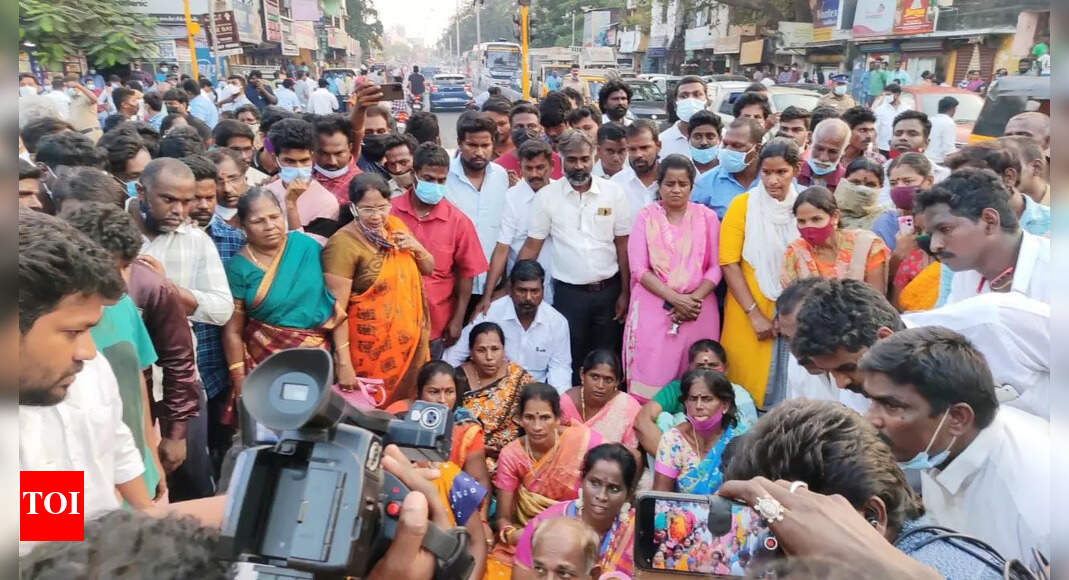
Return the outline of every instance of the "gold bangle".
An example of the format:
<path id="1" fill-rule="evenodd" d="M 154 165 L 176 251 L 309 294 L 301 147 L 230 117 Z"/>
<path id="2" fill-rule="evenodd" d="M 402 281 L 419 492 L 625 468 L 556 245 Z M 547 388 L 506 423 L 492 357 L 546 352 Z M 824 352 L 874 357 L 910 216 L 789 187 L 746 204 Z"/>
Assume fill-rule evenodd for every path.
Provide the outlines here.
<path id="1" fill-rule="evenodd" d="M 239 361 L 232 364 L 228 366 L 228 371 L 233 371 L 239 368 L 243 368 L 245 363 L 243 361 Z"/>
<path id="2" fill-rule="evenodd" d="M 344 349 L 349 347 L 350 343 L 347 341 L 341 344 L 335 346 L 336 349 Z"/>
<path id="3" fill-rule="evenodd" d="M 748 314 L 752 312 L 758 305 L 756 301 L 754 301 L 750 306 L 745 309 L 745 314 Z"/>

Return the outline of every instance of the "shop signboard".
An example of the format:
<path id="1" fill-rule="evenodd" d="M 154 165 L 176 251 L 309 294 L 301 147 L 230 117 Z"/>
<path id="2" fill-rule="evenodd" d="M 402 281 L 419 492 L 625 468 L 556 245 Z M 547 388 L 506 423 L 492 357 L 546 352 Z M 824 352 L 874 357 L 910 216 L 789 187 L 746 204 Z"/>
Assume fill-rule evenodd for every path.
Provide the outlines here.
<path id="1" fill-rule="evenodd" d="M 254 0 L 232 0 L 232 9 L 234 18 L 235 28 L 237 32 L 239 41 L 248 43 L 259 44 L 263 38 L 262 29 L 260 18 L 259 2 L 254 3 Z"/>
<path id="2" fill-rule="evenodd" d="M 265 27 L 265 40 L 269 42 L 276 42 L 281 43 L 282 37 L 280 10 L 278 0 L 263 0 L 263 7 Z"/>
<path id="3" fill-rule="evenodd" d="M 685 35 L 684 49 L 688 51 L 702 50 L 712 47 L 712 40 L 710 37 L 710 30 L 708 26 L 702 26 L 696 28 L 686 29 Z"/>
<path id="4" fill-rule="evenodd" d="M 292 20 L 297 21 L 307 21 L 314 22 L 319 20 L 320 16 L 317 0 L 290 0 Z"/>
<path id="5" fill-rule="evenodd" d="M 813 40 L 813 24 L 806 22 L 786 22 L 782 21 L 777 24 L 782 41 L 782 46 L 787 47 L 802 47 L 809 43 Z"/>
<path id="6" fill-rule="evenodd" d="M 741 36 L 737 34 L 733 34 L 717 38 L 714 45 L 714 54 L 738 54 L 740 51 Z"/>
<path id="7" fill-rule="evenodd" d="M 611 12 L 608 10 L 595 10 L 584 13 L 583 31 L 583 46 L 587 47 L 600 46 L 606 46 L 606 36 L 611 20 Z"/>
<path id="8" fill-rule="evenodd" d="M 758 64 L 763 63 L 763 57 L 764 39 L 758 39 L 741 43 L 739 61 L 741 65 Z"/>
<path id="9" fill-rule="evenodd" d="M 893 32 L 897 35 L 927 34 L 934 30 L 934 19 L 935 11 L 929 0 L 897 0 L 897 9 L 894 22 Z"/>
<path id="10" fill-rule="evenodd" d="M 294 38 L 293 21 L 288 19 L 281 19 L 281 26 L 282 30 L 281 54 L 285 56 L 299 56 L 299 49 Z"/>
<path id="11" fill-rule="evenodd" d="M 852 29 L 855 38 L 890 35 L 892 33 L 895 16 L 895 11 L 887 0 L 858 0 L 855 16 Z"/>
<path id="12" fill-rule="evenodd" d="M 293 33 L 294 41 L 298 49 L 317 50 L 318 46 L 315 29 L 313 24 L 309 22 L 295 21 L 293 24 Z"/>
<path id="13" fill-rule="evenodd" d="M 217 37 L 215 42 L 217 50 L 231 50 L 236 48 L 240 49 L 241 44 L 236 29 L 234 16 L 232 11 L 215 12 L 215 33 Z M 209 21 L 209 15 L 206 14 L 201 17 L 201 27 L 210 37 L 212 30 Z"/>

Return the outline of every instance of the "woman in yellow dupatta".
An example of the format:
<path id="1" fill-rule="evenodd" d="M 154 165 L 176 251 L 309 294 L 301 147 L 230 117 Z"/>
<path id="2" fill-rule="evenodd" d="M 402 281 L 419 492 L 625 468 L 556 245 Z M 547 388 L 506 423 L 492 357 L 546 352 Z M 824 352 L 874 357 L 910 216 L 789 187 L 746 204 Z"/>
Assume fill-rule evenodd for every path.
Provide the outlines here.
<path id="1" fill-rule="evenodd" d="M 348 378 L 349 374 L 383 380 L 386 392 L 384 407 L 400 400 L 414 398 L 417 372 L 429 358 L 429 321 L 421 276 L 433 272 L 434 258 L 415 238 L 399 219 L 389 214 L 391 208 L 389 187 L 379 175 L 361 173 L 351 181 L 349 191 L 354 220 L 332 235 L 322 252 L 323 269 L 328 287 L 339 302 L 348 305 L 348 345 L 352 367 L 339 366 L 339 378 Z"/>
<path id="2" fill-rule="evenodd" d="M 335 352 L 344 354 L 345 314 L 326 287 L 320 264 L 320 245 L 300 231 L 287 232 L 279 202 L 269 191 L 253 187 L 238 203 L 237 216 L 246 235 L 247 243 L 226 266 L 226 273 L 235 305 L 234 314 L 222 329 L 223 349 L 234 385 L 221 419 L 225 424 L 236 426 L 235 406 L 246 374 L 275 351 L 291 348 L 315 348 L 330 350 L 329 331 L 334 333 Z"/>
<path id="3" fill-rule="evenodd" d="M 562 426 L 559 393 L 552 387 L 543 383 L 530 383 L 522 388 L 519 403 L 519 422 L 525 434 L 507 445 L 500 453 L 493 483 L 497 491 L 497 507 L 498 541 L 487 562 L 486 579 L 510 579 L 516 546 L 528 521 L 558 502 L 577 498 L 583 461 L 588 450 L 601 443 L 600 435 L 583 425 Z"/>

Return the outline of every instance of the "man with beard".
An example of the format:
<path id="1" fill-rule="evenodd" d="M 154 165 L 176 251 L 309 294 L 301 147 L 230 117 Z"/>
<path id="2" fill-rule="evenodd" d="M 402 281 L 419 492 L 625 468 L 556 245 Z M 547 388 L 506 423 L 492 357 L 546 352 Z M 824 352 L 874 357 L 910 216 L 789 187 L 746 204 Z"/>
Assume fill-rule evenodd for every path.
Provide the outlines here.
<path id="1" fill-rule="evenodd" d="M 850 130 L 848 125 L 839 118 L 830 118 L 822 121 L 815 127 L 812 133 L 812 144 L 808 152 L 806 162 L 801 168 L 796 179 L 799 185 L 807 187 L 812 186 L 823 186 L 834 192 L 845 173 L 846 169 L 840 162 L 843 152 L 850 140 Z"/>
<path id="2" fill-rule="evenodd" d="M 391 197 L 397 197 L 405 194 L 410 187 L 414 185 L 413 167 L 414 155 L 418 145 L 415 138 L 408 134 L 402 135 L 391 134 L 385 143 L 386 151 L 383 161 L 383 165 L 390 174 L 389 184 Z"/>
<path id="3" fill-rule="evenodd" d="M 627 196 L 630 210 L 630 221 L 633 222 L 635 217 L 640 210 L 657 199 L 658 183 L 659 156 L 661 148 L 656 123 L 645 119 L 636 121 L 626 128 L 629 167 L 612 176 L 611 181 L 621 187 Z"/>
<path id="4" fill-rule="evenodd" d="M 551 182 L 552 162 L 552 150 L 544 141 L 529 139 L 520 145 L 518 152 L 522 179 L 505 193 L 505 207 L 502 213 L 499 236 L 491 257 L 486 287 L 496 288 L 505 275 L 507 266 L 511 270 L 527 238 L 531 214 L 538 193 Z M 547 239 L 537 259 L 545 272 L 551 273 L 552 240 Z M 487 292 L 475 306 L 473 313 L 484 314 L 490 308 L 493 296 Z M 544 301 L 552 305 L 553 290 L 550 284 L 545 288 Z"/>
<path id="5" fill-rule="evenodd" d="M 525 140 L 531 138 L 545 141 L 545 134 L 541 123 L 540 112 L 539 108 L 529 103 L 520 103 L 511 108 L 510 115 L 511 139 L 515 148 L 505 155 L 494 159 L 494 163 L 503 167 L 512 175 L 519 177 L 521 168 L 517 150 Z M 553 179 L 559 179 L 563 176 L 559 155 L 553 151 L 553 165 L 551 175 Z"/>
<path id="6" fill-rule="evenodd" d="M 190 212 L 190 216 L 195 224 L 210 236 L 224 267 L 246 242 L 242 232 L 228 225 L 217 213 L 216 166 L 208 157 L 197 155 L 180 159 L 193 173 L 196 181 L 195 203 Z M 194 321 L 193 328 L 196 339 L 196 363 L 207 396 L 210 400 L 229 389 L 229 379 L 226 361 L 223 355 L 221 326 Z"/>
<path id="7" fill-rule="evenodd" d="M 119 508 L 118 494 L 137 510 L 152 506 L 141 476 L 145 468 L 128 427 L 122 422 L 122 407 L 117 382 L 106 359 L 98 353 L 89 331 L 101 318 L 104 306 L 113 304 L 122 296 L 125 285 L 115 265 L 114 257 L 67 223 L 42 213 L 24 209 L 19 212 L 18 238 L 19 410 L 19 470 L 75 470 L 84 473 L 83 513 L 90 517 Z"/>
<path id="8" fill-rule="evenodd" d="M 497 126 L 487 114 L 468 111 L 461 115 L 456 124 L 459 153 L 451 162 L 445 188 L 445 197 L 471 219 L 475 225 L 484 254 L 484 258 L 489 259 L 499 236 L 502 214 L 506 199 L 505 194 L 509 187 L 508 173 L 499 165 L 491 162 Z M 481 273 L 474 281 L 471 306 L 478 302 L 484 293 L 492 293 L 493 288 L 486 288 L 486 275 Z"/>
<path id="9" fill-rule="evenodd" d="M 598 92 L 598 105 L 603 114 L 602 122 L 625 126 L 631 124 L 634 119 L 629 110 L 629 104 L 633 93 L 630 87 L 621 81 L 614 79 L 605 83 Z"/>
<path id="10" fill-rule="evenodd" d="M 334 195 L 340 205 L 345 206 L 349 204 L 348 187 L 353 177 L 363 172 L 357 166 L 352 151 L 352 132 L 349 120 L 340 113 L 316 117 L 314 124 L 317 140 L 315 152 L 315 163 L 312 176 L 316 181 Z"/>
<path id="11" fill-rule="evenodd" d="M 547 383 L 562 393 L 571 388 L 571 354 L 569 343 L 568 320 L 543 299 L 546 272 L 536 260 L 520 260 L 514 265 L 509 276 L 509 292 L 492 302 L 486 312 L 475 315 L 455 344 L 444 353 L 443 360 L 453 366 L 458 366 L 469 358 L 470 351 L 468 338 L 473 327 L 481 322 L 495 322 L 505 334 L 506 356 L 529 372 L 535 381 Z"/>
<path id="12" fill-rule="evenodd" d="M 927 149 L 932 125 L 925 113 L 914 110 L 906 110 L 895 117 L 892 127 L 892 137 L 889 154 L 891 160 L 909 152 L 923 153 Z M 948 168 L 933 162 L 932 167 L 933 181 L 937 184 L 946 179 L 950 172 Z M 889 207 L 893 205 L 890 195 L 890 181 L 886 180 L 881 190 L 880 203 Z M 889 175 L 890 160 L 885 164 L 885 175 Z"/>
<path id="13" fill-rule="evenodd" d="M 191 321 L 220 326 L 226 323 L 232 314 L 234 306 L 221 259 L 213 241 L 203 230 L 190 220 L 190 213 L 196 202 L 197 185 L 195 175 L 181 160 L 161 157 L 149 163 L 139 179 L 137 204 L 131 206 L 131 212 L 144 238 L 142 253 L 149 256 L 159 272 L 172 282 Z M 168 477 L 172 501 L 204 497 L 215 493 L 207 447 L 207 398 L 201 391 L 198 416 L 190 422 L 187 440 L 187 461 Z"/>
<path id="14" fill-rule="evenodd" d="M 494 159 L 498 158 L 514 150 L 515 147 L 511 139 L 510 113 L 512 105 L 506 97 L 501 96 L 488 98 L 481 108 L 481 112 L 487 114 L 495 123 L 497 130 L 496 140 L 494 146 Z"/>
<path id="15" fill-rule="evenodd" d="M 392 199 L 392 214 L 404 222 L 415 237 L 434 256 L 434 271 L 423 278 L 430 320 L 430 347 L 432 360 L 440 358 L 444 349 L 453 345 L 460 335 L 471 297 L 474 277 L 486 273 L 487 263 L 472 221 L 449 201 L 443 198 L 450 169 L 450 158 L 445 150 L 433 144 L 423 144 L 417 150 L 410 167 L 414 167 L 415 183 L 408 186 L 403 194 Z M 393 136 L 402 144 L 399 148 L 408 151 L 407 144 L 399 137 Z"/>
<path id="16" fill-rule="evenodd" d="M 208 158 L 215 164 L 216 174 L 215 182 L 216 190 L 216 199 L 215 214 L 225 223 L 234 228 L 240 227 L 240 222 L 237 218 L 237 203 L 248 191 L 249 185 L 244 176 L 247 167 L 243 158 L 233 150 L 216 148 L 207 153 Z"/>
<path id="17" fill-rule="evenodd" d="M 538 256 L 547 237 L 553 237 L 554 303 L 568 321 L 572 356 L 573 384 L 578 384 L 578 364 L 592 349 L 603 348 L 618 351 L 621 345 L 622 325 L 629 300 L 630 277 L 627 248 L 631 213 L 626 195 L 616 184 L 592 176 L 594 145 L 585 134 L 569 130 L 560 137 L 558 148 L 563 158 L 566 178 L 550 184 L 533 208 L 528 237 L 517 259 L 532 259 Z"/>
<path id="18" fill-rule="evenodd" d="M 233 119 L 221 119 L 213 130 L 213 140 L 216 147 L 231 150 L 240 156 L 246 169 L 243 173 L 245 182 L 249 185 L 256 186 L 268 180 L 268 175 L 251 166 L 254 156 L 257 152 L 255 145 L 256 136 L 252 129 L 246 124 Z"/>
<path id="19" fill-rule="evenodd" d="M 376 172 L 385 179 L 390 179 L 389 172 L 381 165 L 385 154 L 385 142 L 389 134 L 396 132 L 396 123 L 388 110 L 379 105 L 374 105 L 367 108 L 360 134 L 361 141 L 358 149 L 357 166 L 364 172 Z M 354 149 L 356 146 L 357 126 L 353 123 Z M 356 115 L 350 116 L 350 123 L 354 122 Z"/>

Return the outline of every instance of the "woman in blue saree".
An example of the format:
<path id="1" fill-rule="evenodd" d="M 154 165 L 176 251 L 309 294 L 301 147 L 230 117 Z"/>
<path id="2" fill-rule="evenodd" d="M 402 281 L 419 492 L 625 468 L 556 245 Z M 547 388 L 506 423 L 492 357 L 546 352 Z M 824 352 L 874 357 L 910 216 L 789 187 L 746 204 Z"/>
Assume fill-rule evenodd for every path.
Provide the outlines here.
<path id="1" fill-rule="evenodd" d="M 680 401 L 684 404 L 687 421 L 666 431 L 659 444 L 654 465 L 654 490 L 698 494 L 711 494 L 717 491 L 723 480 L 720 469 L 721 457 L 728 442 L 740 432 L 732 383 L 722 374 L 713 370 L 697 368 L 686 372 L 682 377 Z"/>
<path id="2" fill-rule="evenodd" d="M 223 417 L 224 424 L 235 425 L 234 407 L 246 374 L 274 352 L 291 348 L 316 348 L 330 351 L 332 337 L 337 382 L 343 386 L 350 386 L 356 381 L 348 352 L 348 325 L 341 324 L 346 314 L 337 304 L 325 284 L 320 259 L 321 246 L 313 239 L 298 231 L 286 231 L 282 210 L 275 196 L 263 189 L 253 188 L 238 202 L 237 215 L 248 242 L 227 264 L 226 273 L 235 305 L 234 314 L 223 328 L 223 346 L 233 386 Z"/>

